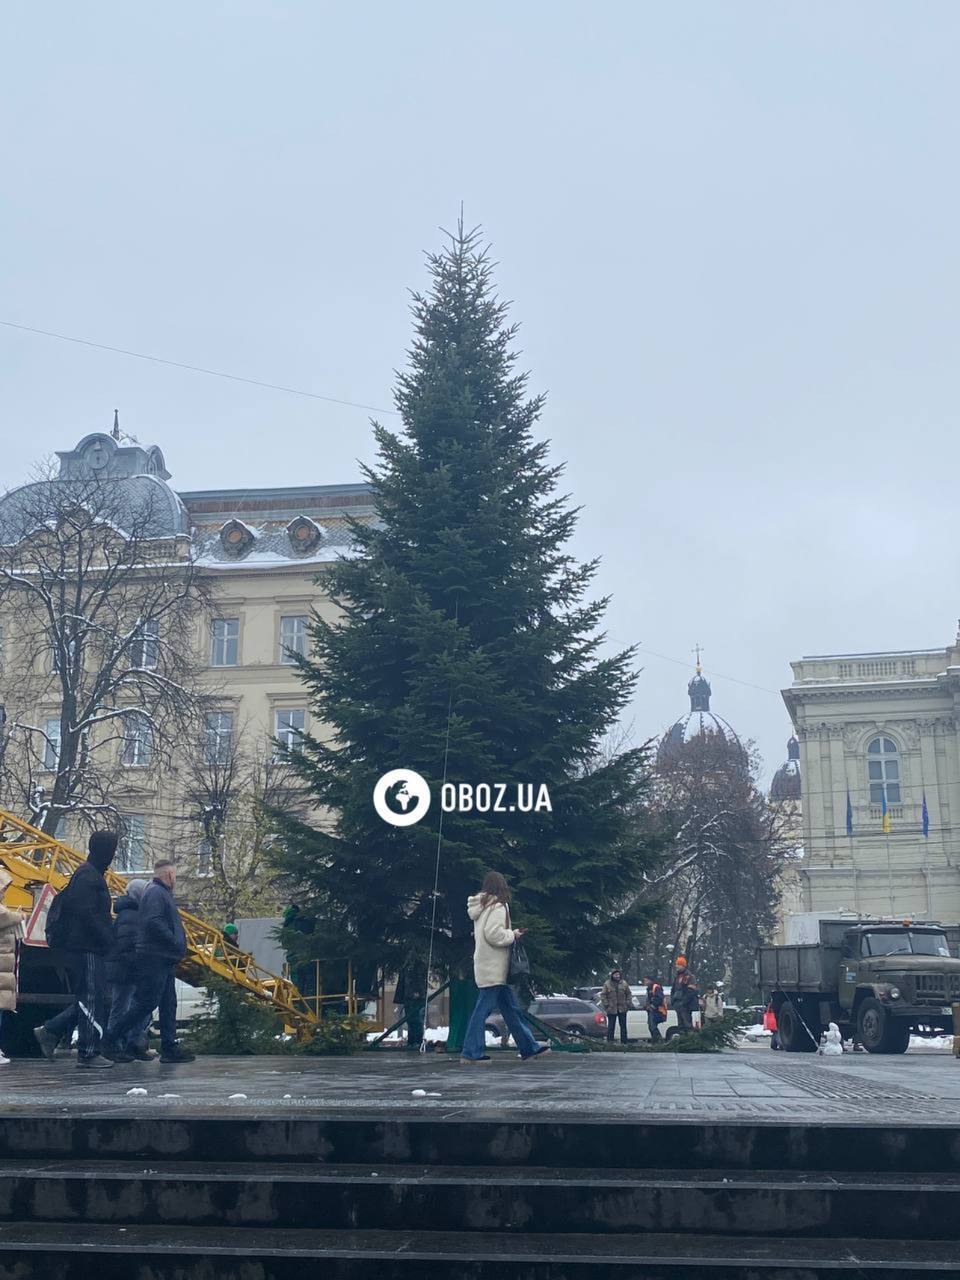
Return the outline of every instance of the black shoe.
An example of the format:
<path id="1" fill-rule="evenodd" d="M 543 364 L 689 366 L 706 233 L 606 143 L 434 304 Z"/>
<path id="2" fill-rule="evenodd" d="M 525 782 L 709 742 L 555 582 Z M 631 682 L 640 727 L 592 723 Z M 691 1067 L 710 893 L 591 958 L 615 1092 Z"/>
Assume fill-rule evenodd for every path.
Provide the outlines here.
<path id="1" fill-rule="evenodd" d="M 47 1031 L 43 1025 L 35 1028 L 33 1033 L 45 1058 L 51 1060 L 54 1058 L 58 1043 L 57 1037 L 51 1033 Z"/>
<path id="2" fill-rule="evenodd" d="M 77 1067 L 81 1069 L 102 1069 L 111 1068 L 115 1065 L 115 1061 L 99 1054 L 86 1057 L 78 1057 L 77 1063 Z"/>
<path id="3" fill-rule="evenodd" d="M 157 1053 L 144 1047 L 136 1047 L 132 1050 L 133 1060 L 141 1062 L 150 1062 L 156 1060 L 158 1056 Z"/>
<path id="4" fill-rule="evenodd" d="M 112 1045 L 106 1043 L 101 1045 L 101 1055 L 115 1063 L 125 1064 L 134 1061 L 133 1055 Z"/>
<path id="5" fill-rule="evenodd" d="M 192 1054 L 178 1046 L 170 1051 L 161 1051 L 160 1058 L 160 1062 L 166 1064 L 182 1064 L 192 1062 L 196 1060 L 196 1055 Z"/>
<path id="6" fill-rule="evenodd" d="M 534 1052 L 528 1055 L 523 1056 L 523 1061 L 529 1061 L 538 1058 L 551 1052 L 551 1046 L 547 1045 L 542 1045 Z"/>

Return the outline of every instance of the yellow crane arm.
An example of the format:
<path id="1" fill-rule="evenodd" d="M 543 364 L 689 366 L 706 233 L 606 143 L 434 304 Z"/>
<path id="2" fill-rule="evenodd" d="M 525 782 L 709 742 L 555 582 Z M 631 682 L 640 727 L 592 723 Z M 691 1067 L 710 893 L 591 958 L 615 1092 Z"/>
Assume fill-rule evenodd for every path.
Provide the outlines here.
<path id="1" fill-rule="evenodd" d="M 228 944 L 221 930 L 182 910 L 180 914 L 187 939 L 187 953 L 178 970 L 183 979 L 199 986 L 211 975 L 229 981 L 284 1015 L 286 1022 L 300 1034 L 308 1031 L 317 1024 L 317 1014 L 293 983 L 262 968 L 249 956 Z M 49 883 L 58 893 L 66 884 L 73 872 L 85 859 L 83 854 L 0 808 L 0 862 L 10 879 L 2 891 L 5 904 L 10 907 L 26 907 L 32 900 L 31 887 Z M 105 878 L 112 893 L 124 893 L 128 878 L 107 870 Z"/>

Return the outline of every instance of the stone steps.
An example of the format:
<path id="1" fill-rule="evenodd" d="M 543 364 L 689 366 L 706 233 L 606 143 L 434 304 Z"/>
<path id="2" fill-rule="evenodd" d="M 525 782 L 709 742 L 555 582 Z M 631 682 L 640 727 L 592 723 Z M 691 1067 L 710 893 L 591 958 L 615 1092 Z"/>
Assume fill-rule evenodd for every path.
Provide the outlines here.
<path id="1" fill-rule="evenodd" d="M 0 1222 L 19 1221 L 150 1226 L 180 1224 L 185 1226 L 417 1232 L 582 1233 L 621 1235 L 700 1233 L 725 1236 L 960 1240 L 960 1174 L 829 1174 L 774 1171 L 556 1170 L 547 1168 L 431 1167 L 381 1164 L 348 1166 L 257 1162 L 233 1163 L 102 1161 L 90 1162 L 0 1162 Z"/>
<path id="2" fill-rule="evenodd" d="M 703 1273 L 712 1280 L 810 1280 L 847 1273 L 859 1280 L 898 1280 L 933 1274 L 957 1275 L 957 1249 L 951 1243 L 793 1240 L 784 1242 L 748 1237 L 640 1235 L 472 1234 L 402 1231 L 247 1230 L 238 1234 L 218 1228 L 130 1227 L 120 1233 L 114 1227 L 0 1223 L 0 1277 L 44 1276 L 44 1280 L 207 1280 L 299 1280 L 312 1275 L 339 1280 L 451 1280 L 455 1277 L 467 1280 L 577 1280 L 609 1275 L 656 1280 Z"/>
<path id="3" fill-rule="evenodd" d="M 814 1280 L 845 1271 L 860 1280 L 960 1273 L 960 1130 L 927 1126 L 868 1129 L 809 1125 L 612 1122 L 575 1116 L 542 1120 L 471 1114 L 205 1114 L 186 1108 L 131 1105 L 96 1114 L 29 1113 L 0 1116 L 0 1280 L 299 1280 L 312 1275 L 351 1279 L 600 1280 L 605 1276 L 756 1280 Z"/>
<path id="4" fill-rule="evenodd" d="M 209 1115 L 172 1104 L 162 1108 L 130 1101 L 120 1109 L 89 1115 L 20 1112 L 0 1118 L 0 1160 L 99 1160 L 258 1161 L 351 1164 L 392 1163 L 439 1167 L 469 1163 L 473 1166 L 677 1170 L 786 1170 L 836 1172 L 960 1172 L 960 1127 L 927 1124 L 876 1126 L 733 1121 L 729 1122 L 605 1120 L 579 1116 L 545 1119 L 488 1112 L 481 1118 L 457 1110 L 447 1114 L 376 1113 Z"/>

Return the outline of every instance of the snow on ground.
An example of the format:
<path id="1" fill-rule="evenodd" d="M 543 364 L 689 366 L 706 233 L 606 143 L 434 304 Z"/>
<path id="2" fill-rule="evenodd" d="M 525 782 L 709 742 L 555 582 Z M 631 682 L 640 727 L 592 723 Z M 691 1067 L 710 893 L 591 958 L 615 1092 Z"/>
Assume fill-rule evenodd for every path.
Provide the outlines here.
<path id="1" fill-rule="evenodd" d="M 443 1026 L 434 1028 L 427 1028 L 424 1033 L 424 1040 L 428 1043 L 445 1042 L 449 1036 L 449 1026 Z M 398 1031 L 386 1037 L 381 1043 L 388 1044 L 396 1044 L 405 1043 L 406 1035 Z M 499 1047 L 501 1038 L 486 1032 L 486 1047 Z M 379 1033 L 369 1033 L 366 1037 L 367 1041 L 372 1041 L 379 1038 Z"/>
<path id="2" fill-rule="evenodd" d="M 940 1052 L 953 1050 L 953 1037 L 949 1035 L 931 1037 L 910 1036 L 909 1047 L 910 1051 L 928 1052 L 935 1051 Z M 772 1033 L 764 1029 L 762 1024 L 756 1024 L 742 1031 L 740 1043 L 757 1044 L 770 1039 Z M 849 1041 L 845 1043 L 845 1052 L 849 1052 L 852 1047 Z"/>
<path id="3" fill-rule="evenodd" d="M 949 1034 L 940 1036 L 928 1037 L 910 1036 L 909 1050 L 936 1050 L 940 1051 L 947 1050 L 953 1051 L 953 1037 Z"/>
<path id="4" fill-rule="evenodd" d="M 762 1024 L 756 1024 L 742 1031 L 742 1039 L 750 1043 L 758 1043 L 770 1038 L 773 1033 L 764 1028 Z"/>

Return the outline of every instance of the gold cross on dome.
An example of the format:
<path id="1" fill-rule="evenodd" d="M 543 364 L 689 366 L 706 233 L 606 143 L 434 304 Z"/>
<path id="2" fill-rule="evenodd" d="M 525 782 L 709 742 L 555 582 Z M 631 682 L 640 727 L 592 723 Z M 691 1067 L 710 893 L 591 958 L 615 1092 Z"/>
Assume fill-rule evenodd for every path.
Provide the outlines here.
<path id="1" fill-rule="evenodd" d="M 701 661 L 702 651 L 702 647 L 698 641 L 693 651 L 696 656 L 696 672 L 698 675 L 702 673 Z"/>

